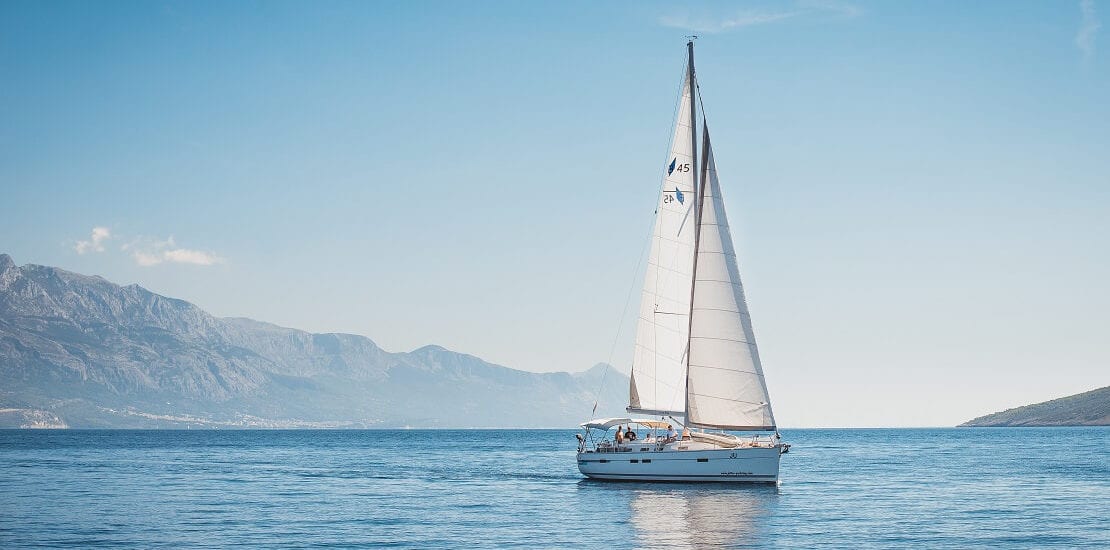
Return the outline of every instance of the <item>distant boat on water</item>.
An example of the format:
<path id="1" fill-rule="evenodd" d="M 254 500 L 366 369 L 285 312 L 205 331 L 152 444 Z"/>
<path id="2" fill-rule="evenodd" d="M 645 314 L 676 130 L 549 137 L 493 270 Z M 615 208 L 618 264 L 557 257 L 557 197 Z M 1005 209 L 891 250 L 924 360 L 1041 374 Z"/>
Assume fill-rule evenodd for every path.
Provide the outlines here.
<path id="1" fill-rule="evenodd" d="M 664 171 L 640 305 L 627 411 L 637 417 L 595 419 L 582 423 L 577 456 L 578 469 L 587 477 L 614 480 L 778 482 L 780 456 L 789 450 L 778 434 L 749 315 L 723 201 L 708 130 L 702 112 L 700 150 L 698 135 L 698 108 L 700 101 L 691 40 L 687 45 L 688 59 L 679 110 Z M 637 425 L 643 433 L 621 431 L 621 427 Z M 619 430 L 610 438 L 607 433 L 614 426 Z M 744 437 L 731 432 L 755 432 Z"/>

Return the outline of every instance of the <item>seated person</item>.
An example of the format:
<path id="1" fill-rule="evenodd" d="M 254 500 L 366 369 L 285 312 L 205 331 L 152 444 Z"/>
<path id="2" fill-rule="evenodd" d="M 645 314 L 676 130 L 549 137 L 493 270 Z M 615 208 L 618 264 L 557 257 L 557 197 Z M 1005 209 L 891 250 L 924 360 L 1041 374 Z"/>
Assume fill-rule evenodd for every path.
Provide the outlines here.
<path id="1" fill-rule="evenodd" d="M 668 443 L 676 441 L 678 436 L 677 432 L 674 429 L 672 425 L 668 425 L 668 429 L 666 437 L 664 441 L 666 443 Z"/>
<path id="2" fill-rule="evenodd" d="M 626 430 L 625 436 L 626 440 L 630 441 L 634 441 L 637 439 L 637 435 L 632 429 L 630 425 Z"/>

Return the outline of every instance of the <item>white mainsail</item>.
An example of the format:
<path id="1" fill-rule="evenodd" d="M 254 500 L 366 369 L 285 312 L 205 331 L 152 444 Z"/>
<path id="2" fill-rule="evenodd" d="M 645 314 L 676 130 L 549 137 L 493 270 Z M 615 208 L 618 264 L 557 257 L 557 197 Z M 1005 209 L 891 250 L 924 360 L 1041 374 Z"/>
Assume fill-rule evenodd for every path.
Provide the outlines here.
<path id="1" fill-rule="evenodd" d="M 685 81 L 672 141 L 671 153 L 664 168 L 665 175 L 657 209 L 649 259 L 645 274 L 638 318 L 632 377 L 630 381 L 630 411 L 663 414 L 684 414 L 686 399 L 686 353 L 689 335 L 691 288 L 693 283 L 694 245 L 696 226 L 694 203 L 696 198 L 692 136 L 694 122 L 691 113 L 692 89 L 689 75 Z"/>
<path id="2" fill-rule="evenodd" d="M 726 215 L 708 132 L 705 127 L 702 146 L 707 163 L 700 207 L 701 212 L 692 313 L 688 374 L 688 423 L 708 427 L 738 430 L 775 430 L 775 423 L 740 277 L 736 255 Z"/>

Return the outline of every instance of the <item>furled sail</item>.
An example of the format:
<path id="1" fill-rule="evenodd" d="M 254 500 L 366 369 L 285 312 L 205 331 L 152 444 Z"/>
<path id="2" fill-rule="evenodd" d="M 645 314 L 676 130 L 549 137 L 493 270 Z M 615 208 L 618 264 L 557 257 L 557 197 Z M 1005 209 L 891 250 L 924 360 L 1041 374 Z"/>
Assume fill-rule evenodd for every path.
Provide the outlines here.
<path id="1" fill-rule="evenodd" d="M 726 215 L 707 128 L 703 135 L 704 154 L 707 159 L 701 213 L 690 337 L 688 384 L 688 422 L 705 427 L 739 430 L 774 430 L 775 426 L 768 393 L 740 277 L 736 256 Z"/>
<path id="2" fill-rule="evenodd" d="M 664 177 L 658 204 L 649 260 L 645 274 L 638 319 L 633 364 L 633 378 L 629 411 L 665 414 L 683 413 L 685 409 L 686 389 L 686 353 L 688 339 L 694 244 L 696 226 L 694 205 L 696 196 L 694 185 L 695 170 L 692 154 L 691 134 L 694 130 L 690 107 L 691 85 L 689 75 L 684 84 L 672 141 L 671 152 L 664 168 Z"/>

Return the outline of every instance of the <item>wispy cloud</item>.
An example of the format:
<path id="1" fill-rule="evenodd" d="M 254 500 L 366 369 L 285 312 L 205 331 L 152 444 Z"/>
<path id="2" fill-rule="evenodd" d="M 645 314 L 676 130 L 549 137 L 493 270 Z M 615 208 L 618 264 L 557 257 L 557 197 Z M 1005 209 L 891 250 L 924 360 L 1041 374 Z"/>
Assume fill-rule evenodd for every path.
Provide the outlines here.
<path id="1" fill-rule="evenodd" d="M 849 18 L 857 17 L 863 15 L 864 11 L 861 7 L 851 4 L 842 3 L 830 0 L 799 0 L 798 5 L 813 12 L 822 12 L 826 14 Z"/>
<path id="2" fill-rule="evenodd" d="M 769 23 L 797 16 L 799 12 L 790 11 L 776 12 L 765 12 L 749 10 L 723 17 L 705 17 L 693 18 L 688 14 L 662 16 L 658 22 L 664 26 L 702 33 L 714 33 L 723 32 L 731 29 Z"/>
<path id="3" fill-rule="evenodd" d="M 82 255 L 91 252 L 103 252 L 105 249 L 104 242 L 112 238 L 109 228 L 98 226 L 92 229 L 89 240 L 77 240 L 73 248 L 77 253 Z"/>
<path id="4" fill-rule="evenodd" d="M 211 252 L 180 247 L 175 243 L 174 238 L 171 236 L 164 240 L 140 238 L 122 246 L 121 249 L 129 253 L 138 266 L 148 267 L 164 263 L 188 264 L 204 266 L 208 266 L 224 262 L 224 259 Z"/>
<path id="5" fill-rule="evenodd" d="M 708 14 L 692 15 L 688 13 L 666 15 L 659 18 L 660 25 L 706 34 L 719 33 L 741 28 L 778 22 L 795 18 L 820 15 L 850 18 L 861 16 L 864 10 L 854 5 L 824 0 L 800 0 L 790 9 L 769 10 L 747 9 L 720 14 Z"/>
<path id="6" fill-rule="evenodd" d="M 1076 45 L 1082 52 L 1085 59 L 1090 59 L 1095 53 L 1095 42 L 1098 31 L 1101 27 L 1095 8 L 1094 0 L 1081 0 L 1079 3 L 1081 14 L 1081 22 L 1080 27 L 1074 39 Z"/>

